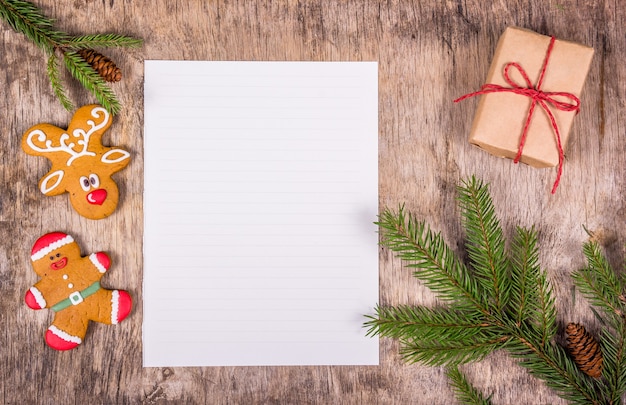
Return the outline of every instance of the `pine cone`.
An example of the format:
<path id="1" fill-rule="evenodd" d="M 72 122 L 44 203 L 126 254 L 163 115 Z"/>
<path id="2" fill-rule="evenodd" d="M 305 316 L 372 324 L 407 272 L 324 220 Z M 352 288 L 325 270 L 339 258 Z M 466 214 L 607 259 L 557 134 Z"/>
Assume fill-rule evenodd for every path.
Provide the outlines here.
<path id="1" fill-rule="evenodd" d="M 111 59 L 92 49 L 83 49 L 78 51 L 79 55 L 96 70 L 103 79 L 108 82 L 117 82 L 121 80 L 122 76 L 122 72 Z"/>
<path id="2" fill-rule="evenodd" d="M 603 358 L 599 343 L 595 340 L 593 336 L 585 330 L 584 326 L 576 323 L 569 323 L 566 328 L 568 348 L 572 357 L 579 368 L 586 374 L 594 378 L 600 378 L 602 370 L 602 366 Z"/>

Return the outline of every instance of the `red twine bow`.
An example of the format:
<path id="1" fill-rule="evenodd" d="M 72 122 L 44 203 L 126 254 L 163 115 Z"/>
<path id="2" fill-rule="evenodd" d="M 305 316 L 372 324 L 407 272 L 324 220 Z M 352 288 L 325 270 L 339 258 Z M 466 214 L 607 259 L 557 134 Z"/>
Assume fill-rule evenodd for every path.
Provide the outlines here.
<path id="1" fill-rule="evenodd" d="M 513 163 L 519 163 L 526 140 L 529 126 L 536 106 L 538 103 L 546 113 L 552 125 L 556 139 L 559 156 L 558 173 L 552 189 L 552 195 L 556 192 L 562 174 L 564 155 L 559 129 L 555 118 L 548 105 L 549 104 L 558 110 L 563 111 L 574 111 L 578 114 L 580 107 L 580 99 L 571 93 L 563 92 L 545 92 L 540 89 L 542 85 L 550 55 L 554 46 L 555 38 L 552 36 L 543 64 L 537 84 L 533 86 L 526 72 L 518 63 L 512 62 L 506 64 L 504 68 L 504 79 L 512 87 L 505 87 L 495 84 L 486 84 L 482 86 L 480 90 L 463 96 L 454 100 L 455 103 L 477 95 L 499 92 L 508 92 L 528 97 L 532 100 L 520 140 L 517 154 Z M 524 79 L 526 87 L 522 87 L 510 78 L 509 71 L 510 67 L 515 67 Z M 562 97 L 567 99 L 567 101 L 561 101 L 554 97 Z"/>

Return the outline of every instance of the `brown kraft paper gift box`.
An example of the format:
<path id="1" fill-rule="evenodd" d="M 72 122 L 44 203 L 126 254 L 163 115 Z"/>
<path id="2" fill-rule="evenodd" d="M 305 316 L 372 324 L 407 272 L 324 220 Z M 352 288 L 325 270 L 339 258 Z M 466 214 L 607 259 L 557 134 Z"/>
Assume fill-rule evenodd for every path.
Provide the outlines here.
<path id="1" fill-rule="evenodd" d="M 498 157 L 516 158 L 521 138 L 532 101 L 531 97 L 507 91 L 483 94 L 477 109 L 468 141 Z M 504 78 L 504 69 L 507 64 L 513 62 L 518 63 L 525 71 L 533 87 L 537 86 L 551 38 L 522 28 L 508 27 L 500 37 L 487 78 L 485 83 L 497 85 L 507 88 L 512 87 Z M 570 93 L 579 98 L 588 72 L 594 51 L 593 48 L 570 42 L 556 39 L 547 63 L 540 91 L 547 92 L 559 92 Z M 532 115 L 520 161 L 538 168 L 553 167 L 559 164 L 559 152 L 555 132 L 549 117 L 538 103 Z M 561 142 L 564 150 L 576 111 L 562 111 L 547 103 L 554 117 L 560 133 Z M 509 68 L 509 77 L 520 87 L 528 87 L 521 73 L 515 68 Z M 560 96 L 554 96 L 557 101 L 572 102 Z"/>

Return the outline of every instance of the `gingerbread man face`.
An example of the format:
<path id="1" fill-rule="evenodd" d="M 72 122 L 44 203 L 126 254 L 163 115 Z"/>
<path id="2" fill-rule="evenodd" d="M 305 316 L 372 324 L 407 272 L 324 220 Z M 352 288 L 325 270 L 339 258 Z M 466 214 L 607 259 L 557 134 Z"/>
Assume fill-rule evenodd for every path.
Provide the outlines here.
<path id="1" fill-rule="evenodd" d="M 109 216 L 117 206 L 119 198 L 119 191 L 117 185 L 111 176 L 128 165 L 130 154 L 123 149 L 103 146 L 101 140 L 103 133 L 111 126 L 111 116 L 107 110 L 97 105 L 86 105 L 77 110 L 66 130 L 50 124 L 40 124 L 32 127 L 25 132 L 22 141 L 22 148 L 27 154 L 47 157 L 52 163 L 51 170 L 39 181 L 39 187 L 42 193 L 49 196 L 60 195 L 68 191 L 73 208 L 81 215 L 91 219 L 99 219 Z"/>
<path id="2" fill-rule="evenodd" d="M 47 251 L 55 246 L 50 246 L 49 249 L 40 249 L 38 246 L 37 256 L 31 257 L 33 260 L 33 267 L 36 273 L 42 278 L 47 277 L 52 279 L 59 278 L 59 271 L 64 269 L 68 270 L 73 268 L 72 265 L 81 259 L 80 250 L 77 244 L 73 242 L 72 236 L 58 233 L 59 237 L 57 243 L 59 246 L 56 250 Z"/>
<path id="3" fill-rule="evenodd" d="M 81 344 L 85 336 L 89 320 L 109 324 L 116 324 L 122 321 L 130 312 L 132 305 L 131 297 L 126 291 L 103 289 L 100 284 L 100 279 L 109 268 L 111 263 L 107 254 L 103 252 L 94 253 L 86 257 L 81 256 L 79 246 L 70 235 L 59 232 L 45 234 L 35 242 L 31 252 L 32 266 L 41 279 L 25 293 L 25 302 L 32 309 L 50 308 L 56 313 L 52 324 L 46 332 L 45 339 L 48 345 L 57 350 L 70 350 Z"/>

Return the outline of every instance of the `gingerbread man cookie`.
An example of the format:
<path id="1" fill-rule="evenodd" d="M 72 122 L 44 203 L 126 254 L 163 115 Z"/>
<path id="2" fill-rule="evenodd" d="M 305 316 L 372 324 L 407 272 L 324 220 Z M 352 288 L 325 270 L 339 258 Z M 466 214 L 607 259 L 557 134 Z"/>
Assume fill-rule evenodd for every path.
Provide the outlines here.
<path id="1" fill-rule="evenodd" d="M 103 146 L 101 140 L 103 133 L 111 126 L 111 117 L 109 111 L 98 105 L 86 105 L 77 110 L 72 119 L 67 130 L 48 124 L 35 125 L 26 131 L 22 140 L 22 148 L 27 154 L 47 157 L 53 163 L 50 171 L 40 180 L 39 187 L 42 193 L 48 196 L 60 195 L 65 192 L 69 192 L 71 204 L 79 214 L 90 219 L 99 219 L 109 216 L 115 209 L 118 203 L 119 193 L 117 185 L 111 176 L 128 165 L 130 154 L 123 149 Z"/>
<path id="2" fill-rule="evenodd" d="M 103 252 L 94 253 L 86 257 L 81 256 L 79 246 L 70 235 L 58 231 L 41 236 L 35 243 L 31 252 L 32 266 L 42 279 L 29 289 L 25 296 L 25 302 L 32 309 L 50 308 L 55 312 L 55 317 L 45 336 L 48 345 L 57 350 L 70 350 L 82 343 L 90 320 L 107 324 L 117 324 L 127 317 L 132 307 L 132 301 L 128 292 L 121 290 L 110 290 L 102 288 L 99 281 L 110 266 L 109 256 Z"/>

